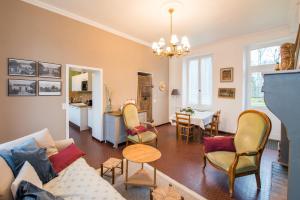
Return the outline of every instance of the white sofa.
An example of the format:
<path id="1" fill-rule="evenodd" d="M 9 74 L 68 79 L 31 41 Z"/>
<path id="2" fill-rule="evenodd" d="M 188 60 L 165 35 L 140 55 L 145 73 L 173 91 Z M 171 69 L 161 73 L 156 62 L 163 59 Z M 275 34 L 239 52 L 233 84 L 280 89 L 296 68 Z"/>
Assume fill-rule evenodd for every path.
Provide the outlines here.
<path id="1" fill-rule="evenodd" d="M 43 190 L 44 189 L 50 192 L 55 195 L 60 196 L 67 200 L 76 199 L 97 199 L 102 199 L 123 200 L 124 199 L 108 182 L 103 179 L 95 169 L 89 166 L 83 158 L 79 158 L 69 166 L 58 174 L 58 176 L 43 186 Z M 54 144 L 58 151 L 65 148 L 72 143 L 74 143 L 73 139 L 67 139 L 58 141 L 54 141 L 49 133 L 48 129 L 44 129 L 40 131 L 15 140 L 7 143 L 0 144 L 0 149 L 10 149 L 23 143 L 28 139 L 33 138 L 37 141 L 38 145 L 43 147 L 47 146 L 52 147 Z M 0 200 L 12 200 L 11 185 L 15 178 L 10 168 L 2 157 L 0 157 Z"/>

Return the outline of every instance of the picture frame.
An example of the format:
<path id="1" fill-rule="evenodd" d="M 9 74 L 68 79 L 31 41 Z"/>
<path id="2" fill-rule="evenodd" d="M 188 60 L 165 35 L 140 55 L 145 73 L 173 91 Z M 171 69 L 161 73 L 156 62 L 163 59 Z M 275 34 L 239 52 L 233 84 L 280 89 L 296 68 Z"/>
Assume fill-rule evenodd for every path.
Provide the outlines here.
<path id="1" fill-rule="evenodd" d="M 37 82 L 36 80 L 18 79 L 8 79 L 8 96 L 36 96 L 37 94 Z"/>
<path id="2" fill-rule="evenodd" d="M 232 67 L 228 67 L 230 68 L 221 68 L 220 71 L 220 81 L 223 82 L 233 82 L 234 74 L 234 68 Z"/>
<path id="3" fill-rule="evenodd" d="M 36 77 L 37 75 L 37 66 L 36 61 L 24 59 L 8 58 L 8 75 L 11 76 L 15 76 L 32 77 Z"/>
<path id="4" fill-rule="evenodd" d="M 61 64 L 50 63 L 46 62 L 38 62 L 38 67 L 39 77 L 44 78 L 52 78 L 59 79 L 61 78 L 62 66 Z"/>
<path id="5" fill-rule="evenodd" d="M 41 80 L 40 80 L 39 79 L 38 90 L 38 95 L 41 96 L 61 96 L 62 94 L 62 82 L 60 81 Z"/>
<path id="6" fill-rule="evenodd" d="M 218 91 L 218 97 L 221 98 L 235 99 L 235 95 L 236 89 L 234 88 L 219 88 Z"/>

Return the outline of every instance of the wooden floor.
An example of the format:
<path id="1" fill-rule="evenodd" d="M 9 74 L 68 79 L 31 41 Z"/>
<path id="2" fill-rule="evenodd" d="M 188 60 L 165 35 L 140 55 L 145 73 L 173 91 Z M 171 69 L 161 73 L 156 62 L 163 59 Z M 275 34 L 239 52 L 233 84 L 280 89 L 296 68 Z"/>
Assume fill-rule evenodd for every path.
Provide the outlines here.
<path id="1" fill-rule="evenodd" d="M 202 167 L 203 163 L 202 159 L 203 153 L 203 146 L 200 141 L 199 130 L 194 130 L 196 137 L 189 144 L 185 144 L 185 142 L 177 141 L 175 135 L 175 127 L 168 125 L 159 126 L 159 142 L 158 147 L 162 154 L 161 159 L 154 163 L 160 171 L 208 199 L 213 200 L 218 199 L 223 200 L 230 199 L 228 192 L 228 177 L 223 173 L 216 170 L 208 164 L 204 174 L 202 171 Z M 272 162 L 276 160 L 277 155 L 277 151 L 266 149 L 262 158 L 261 169 L 262 187 L 260 191 L 256 189 L 256 183 L 254 175 L 238 178 L 235 184 L 235 190 L 234 199 L 245 199 L 249 200 L 260 199 L 269 199 L 270 195 Z M 122 158 L 122 149 L 126 146 L 124 145 L 117 149 L 113 149 L 111 144 L 107 143 L 101 143 L 91 137 L 90 131 L 84 131 L 79 133 L 76 129 L 70 127 L 70 137 L 74 138 L 75 142 L 81 149 L 87 153 L 85 157 L 88 163 L 95 168 L 99 168 L 101 163 L 112 156 Z"/>

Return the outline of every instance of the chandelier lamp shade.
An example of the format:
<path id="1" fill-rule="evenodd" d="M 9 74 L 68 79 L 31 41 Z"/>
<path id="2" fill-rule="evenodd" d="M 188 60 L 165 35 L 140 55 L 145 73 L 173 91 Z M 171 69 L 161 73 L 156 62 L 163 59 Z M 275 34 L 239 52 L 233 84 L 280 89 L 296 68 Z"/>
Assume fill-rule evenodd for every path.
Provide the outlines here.
<path id="1" fill-rule="evenodd" d="M 166 45 L 166 42 L 164 38 L 159 38 L 161 39 L 157 42 L 153 42 L 152 47 L 153 53 L 158 56 L 172 57 L 175 56 L 187 55 L 190 51 L 190 46 L 188 38 L 185 36 L 182 37 L 180 42 L 179 40 L 177 36 L 178 35 L 173 34 L 173 28 L 172 19 L 174 11 L 174 9 L 170 7 L 168 11 L 170 15 L 170 38 L 168 43 Z"/>

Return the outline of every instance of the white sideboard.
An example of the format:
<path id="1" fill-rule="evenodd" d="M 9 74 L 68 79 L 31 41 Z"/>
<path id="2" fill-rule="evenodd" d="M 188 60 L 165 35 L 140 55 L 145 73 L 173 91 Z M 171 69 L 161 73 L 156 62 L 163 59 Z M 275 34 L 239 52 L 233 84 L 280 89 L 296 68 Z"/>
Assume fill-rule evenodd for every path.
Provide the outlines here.
<path id="1" fill-rule="evenodd" d="M 105 142 L 108 141 L 112 143 L 114 148 L 118 148 L 118 145 L 126 141 L 126 135 L 127 137 L 124 121 L 121 113 L 119 112 L 113 112 L 109 113 L 105 113 L 104 116 L 104 134 Z M 140 122 L 146 122 L 147 116 L 147 112 L 145 111 L 139 111 L 139 118 Z"/>

